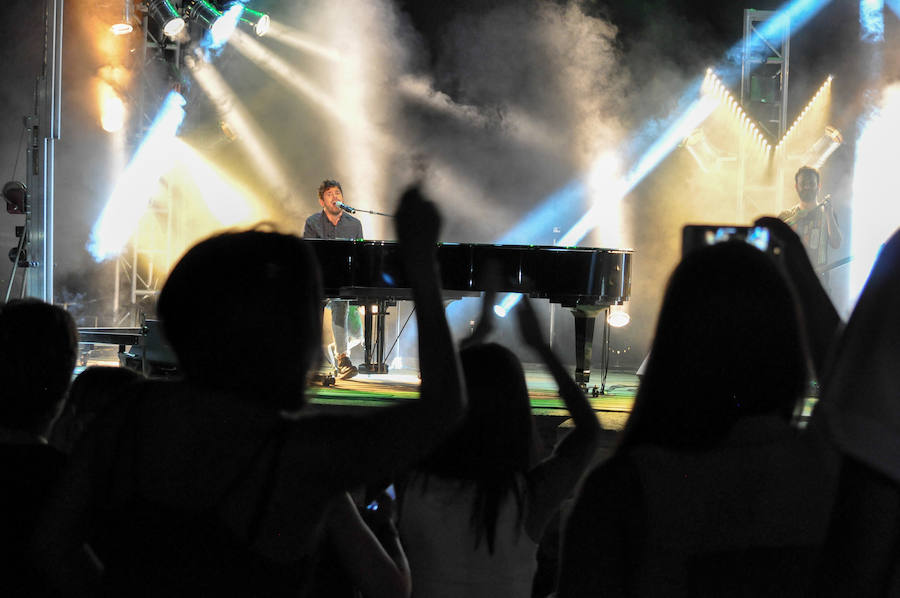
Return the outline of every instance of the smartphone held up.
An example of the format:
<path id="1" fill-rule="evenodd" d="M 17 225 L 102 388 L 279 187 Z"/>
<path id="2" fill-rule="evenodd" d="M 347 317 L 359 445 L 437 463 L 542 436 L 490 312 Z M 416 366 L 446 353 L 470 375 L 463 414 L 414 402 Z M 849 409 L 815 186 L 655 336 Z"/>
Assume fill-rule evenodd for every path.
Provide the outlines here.
<path id="1" fill-rule="evenodd" d="M 702 247 L 730 241 L 738 241 L 747 243 L 766 253 L 776 256 L 780 255 L 780 248 L 768 228 L 756 226 L 720 225 L 687 225 L 683 228 L 682 243 L 682 256 L 686 256 L 691 252 Z"/>

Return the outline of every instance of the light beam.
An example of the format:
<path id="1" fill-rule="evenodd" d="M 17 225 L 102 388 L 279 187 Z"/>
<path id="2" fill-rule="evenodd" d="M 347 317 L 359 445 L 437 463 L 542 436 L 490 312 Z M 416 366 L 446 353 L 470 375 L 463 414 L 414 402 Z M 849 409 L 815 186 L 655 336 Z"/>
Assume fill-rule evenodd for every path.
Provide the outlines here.
<path id="1" fill-rule="evenodd" d="M 291 187 L 277 157 L 263 142 L 265 135 L 241 101 L 212 64 L 199 57 L 188 55 L 184 60 L 194 78 L 209 98 L 220 117 L 244 147 L 245 154 L 252 163 L 261 180 L 275 196 L 282 200 L 291 198 Z M 232 39 L 248 36 L 240 31 L 235 31 Z"/>
<path id="2" fill-rule="evenodd" d="M 861 40 L 868 42 L 880 42 L 884 41 L 884 19 L 883 12 L 885 0 L 860 0 L 859 17 L 861 28 Z"/>
<path id="3" fill-rule="evenodd" d="M 893 200 L 895 194 L 897 133 L 900 129 L 900 84 L 894 84 L 882 92 L 879 104 L 873 107 L 856 143 L 856 157 L 853 182 L 851 252 L 853 259 L 850 264 L 849 306 L 855 303 L 876 258 L 881 246 L 900 224 L 900 203 Z"/>
<path id="4" fill-rule="evenodd" d="M 129 164 L 118 180 L 108 201 L 92 230 L 87 249 L 95 259 L 99 262 L 119 253 L 131 235 L 156 189 L 159 176 L 169 168 L 171 161 L 168 150 L 185 116 L 184 107 L 186 100 L 178 93 L 172 90 L 166 98 L 160 110 Z"/>

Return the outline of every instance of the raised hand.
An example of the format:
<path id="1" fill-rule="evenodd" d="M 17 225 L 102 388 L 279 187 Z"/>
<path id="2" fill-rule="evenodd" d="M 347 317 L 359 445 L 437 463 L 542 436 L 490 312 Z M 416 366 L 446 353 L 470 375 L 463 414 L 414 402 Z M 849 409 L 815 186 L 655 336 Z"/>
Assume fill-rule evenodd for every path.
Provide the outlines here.
<path id="1" fill-rule="evenodd" d="M 826 368 L 826 359 L 841 323 L 840 318 L 812 265 L 799 237 L 787 224 L 774 217 L 763 217 L 756 220 L 754 225 L 768 228 L 773 239 L 780 246 L 781 256 L 777 261 L 783 273 L 795 290 L 806 321 L 805 329 L 816 374 L 820 381 L 824 376 Z"/>
<path id="2" fill-rule="evenodd" d="M 402 195 L 399 206 L 395 214 L 395 223 L 398 239 L 405 254 L 413 256 L 421 252 L 430 257 L 434 255 L 441 224 L 441 218 L 434 204 L 430 201 L 424 198 L 417 187 L 411 187 Z"/>
<path id="3" fill-rule="evenodd" d="M 523 295 L 522 299 L 516 311 L 520 334 L 527 345 L 532 348 L 540 350 L 549 346 L 538 321 L 536 314 L 528 297 Z"/>
<path id="4" fill-rule="evenodd" d="M 755 220 L 754 225 L 767 228 L 770 232 L 771 237 L 770 242 L 775 242 L 784 256 L 784 259 L 795 265 L 801 264 L 807 255 L 801 240 L 794 230 L 786 223 L 777 218 L 769 216 L 765 216 Z"/>

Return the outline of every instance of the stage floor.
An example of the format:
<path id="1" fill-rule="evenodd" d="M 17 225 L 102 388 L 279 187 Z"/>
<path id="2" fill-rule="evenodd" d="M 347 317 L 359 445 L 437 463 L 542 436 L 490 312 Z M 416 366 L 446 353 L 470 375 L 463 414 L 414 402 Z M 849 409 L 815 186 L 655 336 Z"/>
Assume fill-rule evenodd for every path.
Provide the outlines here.
<path id="1" fill-rule="evenodd" d="M 316 382 L 310 384 L 306 392 L 310 403 L 318 409 L 334 412 L 346 412 L 358 409 L 376 408 L 394 405 L 418 398 L 420 381 L 415 370 L 394 370 L 387 374 L 359 374 L 350 380 L 336 380 L 334 384 L 326 386 Z M 621 431 L 632 408 L 640 380 L 632 371 L 610 370 L 603 385 L 601 373 L 593 370 L 588 390 L 590 403 L 605 429 L 611 432 Z M 539 427 L 543 428 L 547 426 L 567 428 L 569 416 L 552 377 L 541 364 L 523 364 L 533 413 L 541 420 Z M 85 365 L 117 366 L 118 362 L 105 355 L 98 359 L 90 359 Z M 805 401 L 804 416 L 808 416 L 815 401 L 811 396 Z M 319 374 L 325 374 L 331 370 L 321 369 Z M 75 373 L 79 374 L 83 367 L 77 367 Z M 598 396 L 592 396 L 595 389 Z"/>
<path id="2" fill-rule="evenodd" d="M 401 370 L 383 374 L 360 374 L 350 380 L 337 380 L 334 386 L 325 386 L 313 383 L 307 391 L 313 404 L 341 406 L 383 406 L 418 397 L 419 380 L 415 371 Z M 638 377 L 631 373 L 609 371 L 602 394 L 589 398 L 595 411 L 625 413 L 630 412 L 638 384 Z M 557 392 L 557 388 L 551 376 L 539 366 L 523 363 L 533 412 L 537 415 L 568 415 L 564 405 Z M 601 376 L 593 372 L 588 390 L 590 395 L 596 383 L 598 394 L 601 389 Z"/>

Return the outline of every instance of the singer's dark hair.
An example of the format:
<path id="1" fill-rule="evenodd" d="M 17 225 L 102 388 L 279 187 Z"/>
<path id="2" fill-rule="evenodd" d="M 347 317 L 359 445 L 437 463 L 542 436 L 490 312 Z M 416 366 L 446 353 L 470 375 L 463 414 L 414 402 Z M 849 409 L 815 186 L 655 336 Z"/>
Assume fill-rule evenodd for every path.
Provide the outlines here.
<path id="1" fill-rule="evenodd" d="M 318 199 L 322 200 L 325 192 L 330 188 L 337 187 L 342 193 L 342 188 L 340 183 L 337 180 L 327 179 L 322 182 L 318 188 Z"/>
<path id="2" fill-rule="evenodd" d="M 812 173 L 816 178 L 817 184 L 821 181 L 820 174 L 818 170 L 809 166 L 802 166 L 795 174 L 795 183 L 797 183 L 802 175 L 806 173 Z"/>

